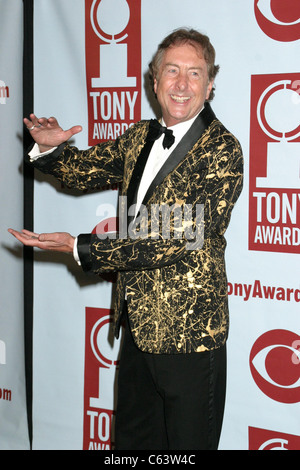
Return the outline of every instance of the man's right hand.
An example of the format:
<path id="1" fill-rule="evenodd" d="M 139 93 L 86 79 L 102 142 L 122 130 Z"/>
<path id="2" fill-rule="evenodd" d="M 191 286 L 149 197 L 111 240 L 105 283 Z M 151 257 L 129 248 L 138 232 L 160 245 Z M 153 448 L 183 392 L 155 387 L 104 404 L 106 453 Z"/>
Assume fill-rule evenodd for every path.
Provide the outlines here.
<path id="1" fill-rule="evenodd" d="M 70 139 L 73 135 L 82 131 L 82 127 L 77 125 L 65 131 L 60 127 L 55 117 L 51 117 L 48 119 L 44 117 L 38 119 L 34 114 L 30 114 L 30 119 L 24 118 L 24 123 L 28 129 L 31 135 L 35 141 L 39 146 L 40 152 L 42 153 L 65 142 Z"/>

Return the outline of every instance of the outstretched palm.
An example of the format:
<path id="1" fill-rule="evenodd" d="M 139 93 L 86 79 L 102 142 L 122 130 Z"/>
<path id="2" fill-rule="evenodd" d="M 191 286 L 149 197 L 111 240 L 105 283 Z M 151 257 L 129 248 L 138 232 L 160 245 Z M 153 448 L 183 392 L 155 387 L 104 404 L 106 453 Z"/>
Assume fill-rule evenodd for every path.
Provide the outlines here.
<path id="1" fill-rule="evenodd" d="M 74 245 L 74 237 L 66 232 L 43 233 L 41 234 L 35 233 L 24 229 L 20 231 L 15 230 L 10 228 L 8 231 L 11 234 L 26 246 L 35 247 L 45 250 L 56 251 L 68 253 L 72 253 Z"/>

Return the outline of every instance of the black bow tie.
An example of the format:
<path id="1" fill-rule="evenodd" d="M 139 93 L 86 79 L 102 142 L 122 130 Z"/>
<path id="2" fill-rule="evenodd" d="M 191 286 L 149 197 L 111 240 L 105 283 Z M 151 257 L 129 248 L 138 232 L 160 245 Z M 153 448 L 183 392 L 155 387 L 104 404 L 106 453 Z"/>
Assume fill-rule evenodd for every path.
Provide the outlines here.
<path id="1" fill-rule="evenodd" d="M 172 130 L 168 129 L 160 124 L 157 120 L 153 119 L 150 120 L 149 128 L 149 132 L 147 136 L 147 140 L 150 141 L 154 141 L 158 139 L 162 134 L 166 134 L 163 140 L 163 147 L 166 148 L 170 148 L 173 144 L 175 140 L 175 138 Z"/>

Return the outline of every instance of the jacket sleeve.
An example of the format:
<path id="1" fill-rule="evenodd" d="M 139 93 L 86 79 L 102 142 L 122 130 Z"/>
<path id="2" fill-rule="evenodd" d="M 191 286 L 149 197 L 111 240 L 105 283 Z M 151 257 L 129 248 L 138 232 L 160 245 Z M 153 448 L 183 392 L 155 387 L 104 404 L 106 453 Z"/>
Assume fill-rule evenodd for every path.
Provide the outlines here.
<path id="1" fill-rule="evenodd" d="M 82 266 L 85 271 L 91 271 L 95 273 L 103 273 L 111 271 L 154 269 L 173 264 L 184 258 L 189 248 L 189 242 L 184 235 L 180 238 L 176 238 L 171 230 L 169 238 L 163 238 L 161 231 L 156 238 L 152 238 L 150 229 L 148 236 L 133 239 L 129 236 L 123 239 L 117 238 L 103 238 L 93 234 L 83 234 L 78 237 L 78 251 Z M 202 177 L 203 183 L 197 194 L 193 192 L 193 214 L 197 214 L 196 209 L 197 204 L 204 208 L 201 221 L 193 221 L 194 225 L 199 222 L 204 224 L 204 244 L 213 241 L 220 242 L 229 223 L 232 210 L 242 190 L 243 172 L 243 160 L 241 148 L 235 139 L 219 142 Z M 193 249 L 202 249 L 203 244 Z M 194 174 L 190 178 L 196 178 Z"/>
<path id="2" fill-rule="evenodd" d="M 108 184 L 119 183 L 123 178 L 124 168 L 122 145 L 118 139 L 115 141 L 110 141 L 99 144 L 86 150 L 81 150 L 66 143 L 62 144 L 50 154 L 39 158 L 32 162 L 27 154 L 24 161 L 46 174 L 50 174 L 64 183 L 67 187 L 80 190 L 93 189 L 100 188 Z"/>

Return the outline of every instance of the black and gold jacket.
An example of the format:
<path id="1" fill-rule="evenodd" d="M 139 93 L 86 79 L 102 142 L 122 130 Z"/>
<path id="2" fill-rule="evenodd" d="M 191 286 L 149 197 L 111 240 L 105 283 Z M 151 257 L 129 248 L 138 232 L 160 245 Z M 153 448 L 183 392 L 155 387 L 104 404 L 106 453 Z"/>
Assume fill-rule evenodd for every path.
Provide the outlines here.
<path id="1" fill-rule="evenodd" d="M 78 236 L 78 250 L 83 269 L 97 274 L 117 271 L 116 291 L 114 300 L 115 330 L 118 337 L 126 288 L 129 320 L 134 340 L 139 348 L 146 352 L 160 354 L 200 352 L 220 347 L 227 340 L 229 321 L 226 273 L 224 255 L 226 244 L 224 234 L 229 223 L 231 212 L 242 188 L 243 170 L 243 159 L 240 144 L 215 116 L 208 103 L 164 165 L 151 185 L 143 202 L 148 214 L 148 235 L 143 228 L 141 236 L 130 237 L 100 238 L 95 234 L 83 234 Z M 70 187 L 86 190 L 122 181 L 122 195 L 134 200 L 137 177 L 133 171 L 149 152 L 147 138 L 150 121 L 141 121 L 130 128 L 114 141 L 105 142 L 83 151 L 64 143 L 53 154 L 41 158 L 34 162 L 35 167 L 58 178 Z M 153 235 L 153 220 L 151 221 L 151 208 L 160 206 L 181 207 L 183 215 L 186 207 L 192 208 L 192 232 L 186 230 L 186 219 L 182 217 L 182 227 L 180 231 L 172 210 L 170 218 L 171 227 L 170 236 L 164 236 L 161 226 Z M 191 239 L 187 239 L 186 233 L 196 233 L 196 224 L 202 224 L 204 239 L 198 246 L 191 245 Z M 197 208 L 202 208 L 204 217 L 196 221 Z"/>

